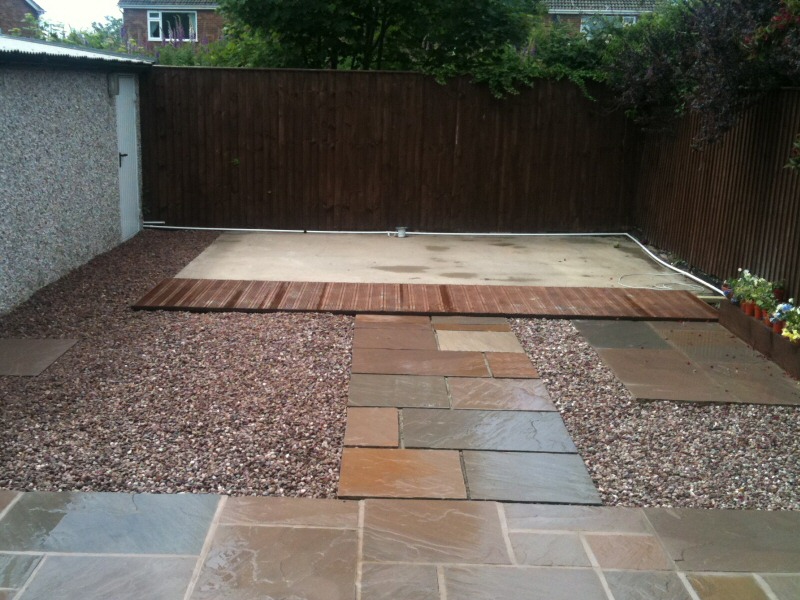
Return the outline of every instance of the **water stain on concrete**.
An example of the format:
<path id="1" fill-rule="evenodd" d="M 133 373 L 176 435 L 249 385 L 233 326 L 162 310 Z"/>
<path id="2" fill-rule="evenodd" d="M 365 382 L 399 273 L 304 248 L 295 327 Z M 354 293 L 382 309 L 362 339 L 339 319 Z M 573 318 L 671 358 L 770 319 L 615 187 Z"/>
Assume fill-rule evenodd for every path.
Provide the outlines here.
<path id="1" fill-rule="evenodd" d="M 403 265 L 399 266 L 387 266 L 373 267 L 377 270 L 398 273 L 422 273 L 428 270 L 428 267 L 422 266 L 408 266 Z"/>
<path id="2" fill-rule="evenodd" d="M 431 245 L 426 245 L 425 248 L 430 251 L 436 252 L 440 252 L 449 250 L 450 248 L 449 246 Z"/>
<path id="3" fill-rule="evenodd" d="M 477 277 L 477 274 L 473 273 L 465 272 L 450 272 L 446 273 L 442 273 L 440 274 L 442 277 L 458 279 L 473 279 Z"/>
<path id="4" fill-rule="evenodd" d="M 518 247 L 512 242 L 492 242 L 490 245 L 498 247 Z"/>

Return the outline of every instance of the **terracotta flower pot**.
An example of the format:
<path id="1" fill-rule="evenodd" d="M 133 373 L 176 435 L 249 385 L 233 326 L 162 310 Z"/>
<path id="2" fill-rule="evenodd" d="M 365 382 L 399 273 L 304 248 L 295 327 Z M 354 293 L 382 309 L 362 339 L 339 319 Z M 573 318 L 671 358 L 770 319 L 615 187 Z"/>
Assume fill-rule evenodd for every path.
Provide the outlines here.
<path id="1" fill-rule="evenodd" d="M 772 328 L 771 315 L 768 311 L 763 311 L 762 314 L 762 318 L 764 323 L 767 327 Z"/>
<path id="2" fill-rule="evenodd" d="M 743 301 L 741 305 L 743 312 L 748 316 L 754 316 L 755 304 L 750 301 Z"/>
<path id="3" fill-rule="evenodd" d="M 772 329 L 774 333 L 779 334 L 781 333 L 785 325 L 785 321 L 777 321 L 774 323 L 772 323 Z"/>
<path id="4" fill-rule="evenodd" d="M 760 306 L 754 304 L 754 313 L 753 315 L 756 320 L 761 320 L 763 317 L 763 312 Z"/>

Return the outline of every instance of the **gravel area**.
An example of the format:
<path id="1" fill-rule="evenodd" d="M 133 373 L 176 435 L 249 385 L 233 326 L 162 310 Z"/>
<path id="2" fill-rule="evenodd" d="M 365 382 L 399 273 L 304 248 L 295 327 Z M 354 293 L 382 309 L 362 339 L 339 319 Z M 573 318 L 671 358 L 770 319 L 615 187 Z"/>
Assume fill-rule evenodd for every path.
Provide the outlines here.
<path id="1" fill-rule="evenodd" d="M 145 232 L 44 289 L 13 312 L 0 318 L 0 337 L 76 338 L 80 342 L 38 377 L 0 377 L 0 489 L 150 492 L 212 492 L 236 495 L 273 495 L 331 497 L 335 495 L 345 420 L 353 318 L 326 314 L 240 314 L 131 311 L 128 307 L 162 278 L 173 276 L 217 236 L 199 232 Z"/>
<path id="2" fill-rule="evenodd" d="M 629 506 L 661 506 L 707 508 L 785 509 L 800 510 L 800 487 L 797 482 L 800 471 L 800 410 L 795 408 L 748 405 L 700 405 L 670 402 L 637 403 L 568 320 L 511 319 L 513 328 L 541 375 L 606 504 Z"/>

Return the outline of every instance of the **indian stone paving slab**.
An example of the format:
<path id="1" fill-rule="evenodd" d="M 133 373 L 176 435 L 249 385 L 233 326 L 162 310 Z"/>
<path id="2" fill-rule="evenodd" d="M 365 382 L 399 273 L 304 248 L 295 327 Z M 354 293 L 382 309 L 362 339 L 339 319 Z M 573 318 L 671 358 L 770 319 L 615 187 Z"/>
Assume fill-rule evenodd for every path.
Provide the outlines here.
<path id="1" fill-rule="evenodd" d="M 522 502 L 601 505 L 601 499 L 579 454 L 549 454 L 545 453 L 464 451 L 463 457 L 470 498 L 474 500 L 498 500 Z"/>
<path id="2" fill-rule="evenodd" d="M 460 409 L 505 410 L 538 411 L 557 411 L 542 381 L 538 379 L 495 379 L 473 378 L 448 378 L 447 383 L 450 390 L 452 408 Z"/>
<path id="3" fill-rule="evenodd" d="M 361 600 L 440 600 L 437 568 L 433 565 L 420 565 L 397 563 L 363 563 L 361 578 Z"/>
<path id="4" fill-rule="evenodd" d="M 397 447 L 399 443 L 399 416 L 397 408 L 387 407 L 376 408 L 372 407 L 348 407 L 347 412 L 347 421 L 344 442 L 344 446 L 389 447 Z"/>
<path id="5" fill-rule="evenodd" d="M 215 531 L 208 554 L 191 598 L 195 600 L 214 600 L 248 598 L 304 598 L 310 600 L 348 600 L 352 598 L 358 559 L 358 538 L 357 531 L 327 528 L 269 527 L 220 525 Z"/>
<path id="6" fill-rule="evenodd" d="M 581 539 L 579 535 L 571 533 L 543 533 L 510 533 L 509 537 L 514 554 L 518 563 L 524 565 L 539 566 L 592 567 L 591 562 L 588 557 Z"/>
<path id="7" fill-rule="evenodd" d="M 359 506 L 357 502 L 342 500 L 304 498 L 300 500 L 287 497 L 228 497 L 219 516 L 219 523 L 233 525 L 280 525 L 302 527 L 323 527 L 349 529 L 357 529 Z"/>
<path id="8" fill-rule="evenodd" d="M 394 350 L 372 349 L 368 351 L 361 349 L 354 349 L 351 368 L 353 373 L 374 374 L 419 375 L 430 375 L 476 377 L 488 377 L 489 373 L 483 355 L 478 352 L 451 352 L 416 350 Z"/>
<path id="9" fill-rule="evenodd" d="M 463 600 L 518 600 L 524 598 L 541 598 L 549 600 L 608 600 L 598 575 L 590 569 L 540 568 L 536 567 L 522 568 L 513 568 L 478 566 L 466 566 L 462 567 L 445 567 L 444 572 L 444 579 L 448 597 Z"/>
<path id="10" fill-rule="evenodd" d="M 338 494 L 339 498 L 362 498 L 367 497 L 390 498 L 444 498 L 467 499 L 466 488 L 462 475 L 459 455 L 456 451 L 419 449 L 349 448 L 343 449 Z"/>
<path id="11" fill-rule="evenodd" d="M 728 396 L 727 401 L 733 403 L 766 404 L 792 406 L 800 406 L 800 384 L 786 375 L 779 367 L 769 361 L 763 360 L 758 363 L 724 363 L 708 364 L 700 363 L 700 369 L 714 381 Z"/>
<path id="12" fill-rule="evenodd" d="M 379 329 L 380 328 L 357 327 L 354 334 L 353 348 L 366 349 L 374 348 L 381 349 L 412 350 L 437 350 L 436 338 L 432 330 L 391 328 Z"/>
<path id="13" fill-rule="evenodd" d="M 17 589 L 22 588 L 42 559 L 44 555 L 0 554 L 0 589 Z"/>
<path id="14" fill-rule="evenodd" d="M 386 562 L 504 564 L 511 564 L 497 507 L 494 503 L 463 502 L 424 500 L 370 500 L 366 502 L 363 535 L 363 556 L 365 561 Z"/>
<path id="15" fill-rule="evenodd" d="M 348 405 L 353 406 L 432 407 L 444 408 L 449 407 L 450 403 L 445 376 L 387 375 L 358 374 L 353 373 L 350 379 L 349 396 Z"/>
<path id="16" fill-rule="evenodd" d="M 608 586 L 613 595 L 614 600 L 694 600 L 677 574 L 672 572 L 626 571 L 603 571 Z"/>
<path id="17" fill-rule="evenodd" d="M 513 332 L 462 331 L 437 330 L 438 345 L 440 350 L 467 351 L 525 353 Z"/>
<path id="18" fill-rule="evenodd" d="M 538 373 L 525 354 L 513 353 L 487 353 L 486 358 L 490 368 L 492 376 L 496 378 L 539 378 Z"/>
<path id="19" fill-rule="evenodd" d="M 577 451 L 558 412 L 421 409 L 402 409 L 402 438 L 406 447 L 425 448 L 487 450 L 532 452 L 573 453 Z"/>
<path id="20" fill-rule="evenodd" d="M 687 578 L 700 600 L 770 600 L 758 583 L 752 576 L 689 574 Z"/>
<path id="21" fill-rule="evenodd" d="M 665 552 L 655 536 L 616 534 L 587 534 L 585 537 L 600 567 L 604 569 L 639 570 L 674 570 L 674 563 Z"/>
<path id="22" fill-rule="evenodd" d="M 639 321 L 574 320 L 573 324 L 587 341 L 596 348 L 618 348 L 665 349 L 670 348 L 668 343 L 650 327 L 648 323 Z"/>
<path id="23" fill-rule="evenodd" d="M 74 339 L 0 339 L 0 376 L 38 376 L 74 345 L 78 341 Z"/>
<path id="24" fill-rule="evenodd" d="M 796 573 L 800 565 L 800 513 L 787 511 L 725 510 L 708 511 L 696 509 L 679 509 L 646 508 L 645 513 L 678 569 L 687 571 L 787 573 Z"/>
<path id="25" fill-rule="evenodd" d="M 617 507 L 561 506 L 535 504 L 509 504 L 504 506 L 506 519 L 510 531 L 563 531 L 586 532 L 612 532 L 634 534 L 652 534 L 653 530 L 643 510 L 639 508 Z"/>
<path id="26" fill-rule="evenodd" d="M 197 557 L 99 556 L 54 556 L 47 557 L 28 588 L 20 595 L 20 600 L 139 600 L 143 598 L 164 599 L 182 598 L 190 582 Z"/>
<path id="27" fill-rule="evenodd" d="M 364 328 L 387 329 L 391 328 L 400 329 L 418 329 L 431 330 L 431 320 L 429 316 L 411 315 L 389 315 L 367 314 L 357 314 L 355 318 L 355 328 Z"/>
<path id="28" fill-rule="evenodd" d="M 769 587 L 778 600 L 795 600 L 800 597 L 800 575 L 761 574 L 761 577 Z"/>
<path id="29" fill-rule="evenodd" d="M 203 544 L 205 535 L 219 501 L 219 496 L 198 494 L 184 495 L 104 493 L 90 494 L 74 493 L 28 492 L 19 499 L 0 522 L 0 551 L 28 551 L 141 554 L 198 554 Z"/>

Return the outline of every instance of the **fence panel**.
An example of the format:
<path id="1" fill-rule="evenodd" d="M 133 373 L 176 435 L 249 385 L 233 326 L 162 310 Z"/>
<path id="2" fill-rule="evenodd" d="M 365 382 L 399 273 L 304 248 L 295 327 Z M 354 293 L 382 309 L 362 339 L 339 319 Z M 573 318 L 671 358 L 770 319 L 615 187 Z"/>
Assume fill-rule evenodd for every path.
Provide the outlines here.
<path id="1" fill-rule="evenodd" d="M 511 98 L 497 101 L 485 88 L 460 80 L 442 86 L 426 76 L 411 73 L 219 69 L 155 67 L 142 81 L 142 106 L 144 205 L 146 218 L 173 225 L 318 230 L 385 230 L 400 225 L 427 231 L 468 232 L 598 231 L 625 228 L 630 224 L 629 194 L 638 158 L 631 150 L 636 134 L 620 113 L 609 114 L 569 83 L 543 82 Z"/>

